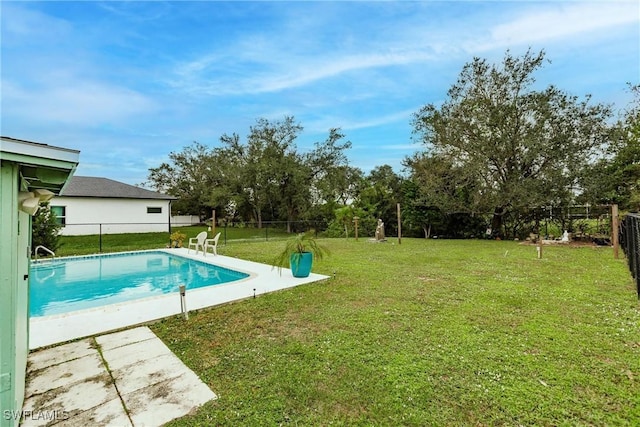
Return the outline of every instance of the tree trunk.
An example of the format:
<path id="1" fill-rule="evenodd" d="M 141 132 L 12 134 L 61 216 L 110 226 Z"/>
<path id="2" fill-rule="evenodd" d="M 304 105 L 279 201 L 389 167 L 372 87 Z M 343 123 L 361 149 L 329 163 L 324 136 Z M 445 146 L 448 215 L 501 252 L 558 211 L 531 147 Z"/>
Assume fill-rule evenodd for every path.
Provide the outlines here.
<path id="1" fill-rule="evenodd" d="M 430 238 L 431 232 L 431 224 L 429 224 L 428 227 L 424 226 L 423 225 L 423 229 L 425 236 L 426 239 Z"/>
<path id="2" fill-rule="evenodd" d="M 287 206 L 287 233 L 291 233 L 292 231 L 292 223 L 294 222 L 295 216 L 295 211 L 291 206 Z"/>
<path id="3" fill-rule="evenodd" d="M 256 209 L 256 213 L 257 225 L 260 230 L 262 227 L 262 217 L 260 209 Z"/>
<path id="4" fill-rule="evenodd" d="M 503 215 L 507 212 L 504 206 L 500 206 L 495 208 L 493 215 L 491 226 L 492 233 L 492 237 L 500 238 L 504 238 L 503 231 Z"/>

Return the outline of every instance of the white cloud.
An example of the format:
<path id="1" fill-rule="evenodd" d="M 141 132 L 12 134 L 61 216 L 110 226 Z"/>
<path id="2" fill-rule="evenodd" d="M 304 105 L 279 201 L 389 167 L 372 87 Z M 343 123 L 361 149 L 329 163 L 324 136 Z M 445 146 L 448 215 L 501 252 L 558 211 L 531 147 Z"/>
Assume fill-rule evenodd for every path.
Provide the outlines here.
<path id="1" fill-rule="evenodd" d="M 420 148 L 421 148 L 421 144 L 417 143 L 412 143 L 408 144 L 389 144 L 380 146 L 379 148 L 383 150 L 394 151 L 399 151 L 416 150 Z"/>
<path id="2" fill-rule="evenodd" d="M 326 59 L 319 63 L 313 63 L 301 66 L 282 76 L 273 76 L 264 80 L 256 82 L 255 87 L 258 92 L 272 92 L 295 87 L 303 86 L 316 81 L 336 76 L 351 71 L 363 69 L 401 65 L 429 59 L 430 55 L 424 53 L 419 51 L 407 51 L 403 52 L 392 52 L 384 54 L 372 53 L 374 54 L 354 55 L 344 56 L 340 58 Z"/>
<path id="3" fill-rule="evenodd" d="M 403 122 L 401 123 L 406 123 L 410 120 L 411 116 L 415 111 L 414 109 L 396 112 L 381 116 L 371 118 L 367 120 L 363 120 L 349 123 L 344 127 L 347 129 L 356 129 L 371 128 L 392 123 Z"/>
<path id="4" fill-rule="evenodd" d="M 637 2 L 615 2 L 562 3 L 545 3 L 546 9 L 537 11 L 529 10 L 523 15 L 510 22 L 497 25 L 490 30 L 491 38 L 490 44 L 499 46 L 537 43 L 549 40 L 576 37 L 592 32 L 639 22 L 640 18 L 640 7 Z"/>
<path id="5" fill-rule="evenodd" d="M 54 34 L 58 38 L 71 36 L 72 27 L 68 22 L 43 13 L 36 10 L 31 10 L 16 5 L 9 2 L 3 2 L 1 7 L 3 16 L 2 23 L 2 34 L 3 44 L 11 45 L 15 42 L 22 42 L 27 39 L 33 43 L 49 41 Z"/>
<path id="6" fill-rule="evenodd" d="M 357 112 L 350 113 L 350 117 L 335 115 L 323 116 L 322 119 L 310 120 L 305 121 L 305 129 L 315 133 L 318 132 L 326 132 L 329 128 L 339 127 L 344 132 L 362 129 L 373 128 L 395 123 L 408 123 L 415 109 L 394 112 L 389 114 L 370 117 L 363 119 L 354 119 L 353 117 Z"/>
<path id="7" fill-rule="evenodd" d="M 104 10 L 134 23 L 156 20 L 165 16 L 169 13 L 171 13 L 171 6 L 168 2 L 161 1 L 141 2 L 133 1 L 104 1 L 96 3 Z M 148 7 L 147 3 L 151 3 L 153 7 Z"/>
<path id="8" fill-rule="evenodd" d="M 410 118 L 423 103 L 440 103 L 464 62 L 476 55 L 490 58 L 503 53 L 505 48 L 544 47 L 554 64 L 561 63 L 553 82 L 579 94 L 587 90 L 613 97 L 624 82 L 637 77 L 638 40 L 629 37 L 638 27 L 640 5 L 636 2 L 595 1 L 312 2 L 218 3 L 162 4 L 154 2 L 101 3 L 87 2 L 72 8 L 60 3 L 10 2 L 2 5 L 3 80 L 2 85 L 3 126 L 13 136 L 82 149 L 81 160 L 88 169 L 102 163 L 116 174 L 117 162 L 108 155 L 117 145 L 141 148 L 141 154 L 120 151 L 118 157 L 135 158 L 139 161 L 126 167 L 142 171 L 160 164 L 170 151 L 177 151 L 194 140 L 217 145 L 221 133 L 238 132 L 243 138 L 257 117 L 278 119 L 293 114 L 305 128 L 300 140 L 323 140 L 330 128 L 339 127 L 354 144 L 353 152 L 362 157 L 357 164 L 368 168 L 415 149 L 410 136 Z"/>
<path id="9" fill-rule="evenodd" d="M 507 9 L 485 21 L 478 21 L 480 15 L 465 15 L 443 27 L 434 27 L 432 23 L 420 27 L 411 21 L 395 25 L 384 38 L 375 33 L 375 42 L 367 38 L 342 44 L 315 45 L 309 40 L 300 41 L 300 27 L 293 30 L 284 28 L 277 34 L 251 33 L 218 50 L 204 53 L 199 57 L 181 64 L 175 70 L 175 77 L 169 82 L 173 87 L 191 94 L 210 96 L 252 95 L 281 92 L 289 89 L 305 87 L 317 82 L 342 76 L 348 73 L 386 67 L 430 64 L 455 57 L 513 46 L 539 44 L 587 35 L 611 28 L 637 23 L 640 19 L 639 5 L 634 2 L 609 2 L 563 3 L 544 2 L 533 6 L 523 2 L 526 8 L 519 7 L 515 13 Z M 314 20 L 307 17 L 305 22 Z M 288 44 L 290 48 L 282 49 Z"/>
<path id="10" fill-rule="evenodd" d="M 352 71 L 408 64 L 432 59 L 433 55 L 424 50 L 392 50 L 384 53 L 343 54 L 323 54 L 320 58 L 316 56 L 302 57 L 280 57 L 275 64 L 273 56 L 261 62 L 259 67 L 251 71 L 248 64 L 255 66 L 256 58 L 241 58 L 232 64 L 228 64 L 230 73 L 221 74 L 220 62 L 226 56 L 209 54 L 195 60 L 181 65 L 175 70 L 178 78 L 171 81 L 170 85 L 192 93 L 210 95 L 235 95 L 269 93 L 305 86 L 318 81 L 338 76 Z"/>
<path id="11" fill-rule="evenodd" d="M 155 107 L 153 102 L 145 96 L 136 91 L 106 83 L 87 81 L 70 82 L 66 84 L 62 82 L 50 82 L 50 86 L 28 88 L 3 80 L 2 84 L 3 92 L 3 114 L 21 117 L 23 121 L 29 119 L 40 122 L 56 122 L 79 126 L 86 125 L 92 126 L 111 123 L 118 120 L 130 120 L 137 115 L 152 112 Z"/>

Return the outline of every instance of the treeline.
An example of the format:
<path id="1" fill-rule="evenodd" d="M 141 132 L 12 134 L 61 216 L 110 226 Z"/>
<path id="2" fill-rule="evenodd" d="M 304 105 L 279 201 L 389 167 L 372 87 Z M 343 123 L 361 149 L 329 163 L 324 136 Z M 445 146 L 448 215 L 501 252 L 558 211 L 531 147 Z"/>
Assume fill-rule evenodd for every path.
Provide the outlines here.
<path id="1" fill-rule="evenodd" d="M 215 208 L 218 219 L 233 222 L 252 222 L 261 228 L 263 221 L 286 221 L 291 232 L 293 222 L 304 220 L 328 223 L 326 233 L 335 236 L 353 233 L 353 217 L 358 216 L 362 232 L 372 234 L 378 217 L 385 222 L 390 236 L 396 232 L 396 204 L 402 205 L 403 234 L 408 235 L 463 237 L 485 235 L 488 229 L 491 237 L 522 237 L 539 230 L 541 206 L 556 208 L 579 204 L 595 205 L 616 203 L 624 210 L 637 210 L 640 206 L 640 88 L 629 85 L 636 101 L 615 118 L 612 106 L 591 103 L 590 97 L 579 98 L 552 86 L 539 90 L 534 89 L 534 73 L 543 66 L 545 54 L 529 52 L 518 58 L 507 52 L 501 64 L 491 64 L 479 57 L 465 65 L 442 105 L 428 104 L 415 113 L 412 120 L 415 137 L 423 143 L 424 150 L 404 159 L 405 175 L 399 175 L 388 165 L 378 166 L 368 173 L 349 165 L 347 152 L 351 145 L 339 128 L 330 129 L 325 140 L 316 143 L 311 152 L 298 152 L 296 140 L 303 128 L 293 117 L 276 120 L 259 119 L 250 129 L 244 143 L 237 133 L 221 135 L 219 147 L 208 147 L 196 142 L 180 151 L 169 154 L 170 161 L 150 170 L 147 186 L 178 197 L 173 206 L 174 214 L 198 214 L 205 220 Z"/>

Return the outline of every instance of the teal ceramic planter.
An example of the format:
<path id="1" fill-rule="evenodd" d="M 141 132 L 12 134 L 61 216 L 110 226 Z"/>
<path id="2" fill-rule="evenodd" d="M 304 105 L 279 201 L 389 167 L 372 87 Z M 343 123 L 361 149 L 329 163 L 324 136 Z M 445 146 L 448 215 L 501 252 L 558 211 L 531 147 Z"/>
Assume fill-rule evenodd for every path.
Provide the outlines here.
<path id="1" fill-rule="evenodd" d="M 312 252 L 304 252 L 302 253 L 293 253 L 290 258 L 290 264 L 292 273 L 294 277 L 301 278 L 308 277 L 312 268 L 313 256 Z"/>

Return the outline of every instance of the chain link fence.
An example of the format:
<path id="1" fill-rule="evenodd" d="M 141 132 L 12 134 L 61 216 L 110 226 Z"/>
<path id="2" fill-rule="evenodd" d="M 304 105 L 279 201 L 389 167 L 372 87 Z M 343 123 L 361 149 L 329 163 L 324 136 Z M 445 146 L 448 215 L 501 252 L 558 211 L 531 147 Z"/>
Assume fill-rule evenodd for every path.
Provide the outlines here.
<path id="1" fill-rule="evenodd" d="M 640 298 L 640 214 L 627 214 L 622 220 L 619 228 L 620 244 L 628 260 L 629 268 L 636 283 L 638 298 Z"/>
<path id="2" fill-rule="evenodd" d="M 260 224 L 253 222 L 234 222 L 222 221 L 215 227 L 215 231 L 207 226 L 212 235 L 221 232 L 220 242 L 225 244 L 229 241 L 235 241 L 239 242 L 246 241 L 269 240 L 284 239 L 289 237 L 293 234 L 311 232 L 315 233 L 316 236 L 327 228 L 326 222 L 322 221 L 264 221 Z M 178 231 L 181 229 L 180 224 L 172 224 L 172 231 Z"/>
<path id="3" fill-rule="evenodd" d="M 40 247 L 38 251 L 38 256 L 47 256 L 51 254 L 47 249 L 51 249 L 55 256 L 78 255 L 83 254 L 124 251 L 168 247 L 176 243 L 171 237 L 172 233 L 178 232 L 184 235 L 181 245 L 187 246 L 190 238 L 195 237 L 200 231 L 208 231 L 211 238 L 220 231 L 220 244 L 225 245 L 230 242 L 263 241 L 285 239 L 296 233 L 313 231 L 317 234 L 326 230 L 327 224 L 321 221 L 263 221 L 260 225 L 255 222 L 234 222 L 220 221 L 213 229 L 209 223 L 192 224 L 187 223 L 101 223 L 65 224 L 66 233 L 59 233 L 58 242 L 45 244 L 46 250 Z M 39 243 L 32 244 L 34 252 Z"/>

